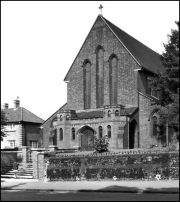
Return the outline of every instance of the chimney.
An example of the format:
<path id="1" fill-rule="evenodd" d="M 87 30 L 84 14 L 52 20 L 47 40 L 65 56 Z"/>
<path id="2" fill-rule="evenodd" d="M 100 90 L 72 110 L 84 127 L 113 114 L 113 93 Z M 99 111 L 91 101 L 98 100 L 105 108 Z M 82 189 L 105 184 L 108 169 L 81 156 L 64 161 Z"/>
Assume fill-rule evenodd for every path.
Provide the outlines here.
<path id="1" fill-rule="evenodd" d="M 20 107 L 20 101 L 18 96 L 17 99 L 14 100 L 14 108 L 16 108 Z"/>
<path id="2" fill-rule="evenodd" d="M 3 103 L 1 106 L 2 109 L 8 109 L 9 106 L 8 103 Z"/>

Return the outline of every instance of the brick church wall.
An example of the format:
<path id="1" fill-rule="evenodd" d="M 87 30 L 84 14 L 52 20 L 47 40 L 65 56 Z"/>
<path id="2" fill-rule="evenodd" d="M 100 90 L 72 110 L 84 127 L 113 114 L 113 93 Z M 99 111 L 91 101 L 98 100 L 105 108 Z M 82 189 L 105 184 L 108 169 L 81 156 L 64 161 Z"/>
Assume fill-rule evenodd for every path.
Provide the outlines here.
<path id="1" fill-rule="evenodd" d="M 84 43 L 67 76 L 68 84 L 68 97 L 67 95 L 69 109 L 81 110 L 84 109 L 83 92 L 83 62 L 87 59 L 89 59 L 92 65 L 91 68 L 91 107 L 92 109 L 96 108 L 96 55 L 95 51 L 98 45 L 100 45 L 105 49 L 104 56 L 104 105 L 109 105 L 109 63 L 108 61 L 111 54 L 117 55 L 118 59 L 118 103 L 127 106 L 137 106 L 137 72 L 133 72 L 140 67 L 130 54 L 123 46 L 114 35 L 102 20 L 99 18 L 94 25 L 92 29 Z"/>
<path id="2" fill-rule="evenodd" d="M 140 147 L 143 148 L 148 148 L 151 146 L 149 145 L 154 145 L 158 144 L 156 137 L 153 137 L 149 134 L 151 134 L 151 123 L 149 119 L 150 115 L 150 114 L 153 110 L 153 108 L 155 107 L 151 106 L 151 100 L 147 97 L 143 95 L 140 94 L 139 97 L 139 121 L 140 139 Z"/>
<path id="3" fill-rule="evenodd" d="M 58 111 L 58 109 L 48 120 L 44 122 L 42 126 L 44 127 L 42 128 L 41 132 L 43 135 L 43 147 L 48 148 L 49 146 L 49 137 L 51 129 L 51 124 L 54 118 L 57 117 Z M 65 105 L 60 109 L 66 109 L 67 105 Z"/>

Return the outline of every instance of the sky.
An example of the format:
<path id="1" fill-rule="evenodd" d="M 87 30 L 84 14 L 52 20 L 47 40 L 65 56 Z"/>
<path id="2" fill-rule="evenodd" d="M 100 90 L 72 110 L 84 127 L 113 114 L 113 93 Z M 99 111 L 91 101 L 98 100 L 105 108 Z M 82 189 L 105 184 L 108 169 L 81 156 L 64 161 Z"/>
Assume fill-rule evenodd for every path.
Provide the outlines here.
<path id="1" fill-rule="evenodd" d="M 161 54 L 164 49 L 162 44 L 167 42 L 167 35 L 171 33 L 171 29 L 177 28 L 174 22 L 179 20 L 179 1 L 1 1 L 1 103 L 8 103 L 10 108 L 14 107 L 13 101 L 19 96 L 20 106 L 25 108 L 41 118 L 46 120 L 63 105 L 67 102 L 67 84 L 63 81 L 97 17 L 100 13 L 99 7 L 101 3 L 103 7 L 102 13 L 104 17 L 123 30 L 153 50 Z"/>

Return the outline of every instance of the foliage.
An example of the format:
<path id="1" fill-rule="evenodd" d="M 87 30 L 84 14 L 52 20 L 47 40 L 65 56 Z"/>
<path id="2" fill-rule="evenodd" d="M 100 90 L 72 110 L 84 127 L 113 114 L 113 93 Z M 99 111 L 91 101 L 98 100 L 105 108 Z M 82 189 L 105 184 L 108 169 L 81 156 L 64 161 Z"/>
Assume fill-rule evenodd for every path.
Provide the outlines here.
<path id="1" fill-rule="evenodd" d="M 159 114 L 162 122 L 160 123 L 164 126 L 167 121 L 169 125 L 177 135 L 177 139 L 179 139 L 179 25 L 179 21 L 175 22 L 178 28 L 178 29 L 172 30 L 171 31 L 171 35 L 168 35 L 168 40 L 167 44 L 164 44 L 165 52 L 161 54 L 161 59 L 162 63 L 165 68 L 165 72 L 159 72 L 158 75 L 149 78 L 150 82 L 150 87 L 158 92 L 159 92 L 159 100 L 154 101 L 156 102 L 154 103 L 161 107 L 159 107 Z"/>
<path id="2" fill-rule="evenodd" d="M 72 157 L 65 157 L 58 158 L 51 157 L 49 158 L 45 158 L 45 161 L 49 161 L 47 168 L 47 177 L 52 181 L 64 181 L 73 180 L 71 181 L 80 180 L 157 180 L 156 176 L 160 175 L 161 180 L 175 179 L 178 180 L 179 178 L 179 152 L 155 152 L 147 153 L 140 154 L 117 154 L 109 155 L 109 153 L 103 154 L 99 154 L 92 156 L 81 156 L 77 155 Z"/>
<path id="3" fill-rule="evenodd" d="M 95 136 L 94 135 L 94 139 L 90 144 L 90 146 L 93 146 L 96 151 L 97 152 L 99 153 L 106 152 L 108 151 L 109 139 L 107 135 L 103 136 L 102 138 L 98 138 Z"/>
<path id="4" fill-rule="evenodd" d="M 5 131 L 5 127 L 3 126 L 5 126 L 7 122 L 7 118 L 5 114 L 4 110 L 1 109 L 1 141 L 3 141 L 3 137 L 7 136 L 6 135 Z"/>

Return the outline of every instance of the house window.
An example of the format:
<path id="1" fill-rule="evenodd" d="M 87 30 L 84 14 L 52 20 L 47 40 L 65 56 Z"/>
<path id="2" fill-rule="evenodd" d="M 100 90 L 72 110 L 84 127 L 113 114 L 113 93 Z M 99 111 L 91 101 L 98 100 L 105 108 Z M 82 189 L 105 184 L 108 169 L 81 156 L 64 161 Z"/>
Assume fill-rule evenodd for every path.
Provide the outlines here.
<path id="1" fill-rule="evenodd" d="M 97 52 L 96 55 L 96 66 L 97 64 L 96 69 L 96 94 L 97 108 L 102 107 L 104 103 L 104 52 L 102 48 L 100 47 Z"/>
<path id="2" fill-rule="evenodd" d="M 99 138 L 102 138 L 103 135 L 102 126 L 99 126 Z"/>
<path id="3" fill-rule="evenodd" d="M 72 128 L 72 140 L 75 140 L 75 128 Z"/>
<path id="4" fill-rule="evenodd" d="M 60 121 L 62 121 L 62 115 L 60 115 Z"/>
<path id="5" fill-rule="evenodd" d="M 117 104 L 117 63 L 118 65 L 116 56 L 111 56 L 109 66 L 110 64 L 109 69 L 109 86 L 110 92 L 109 90 L 110 94 L 110 104 L 112 105 Z"/>
<path id="6" fill-rule="evenodd" d="M 11 148 L 15 148 L 15 140 L 8 140 L 9 144 Z"/>
<path id="7" fill-rule="evenodd" d="M 61 142 L 63 139 L 63 130 L 64 129 L 60 128 L 59 139 Z"/>
<path id="8" fill-rule="evenodd" d="M 32 140 L 30 140 L 30 147 L 33 148 L 38 148 L 38 141 Z"/>
<path id="9" fill-rule="evenodd" d="M 111 138 L 111 126 L 109 124 L 107 127 L 108 137 Z"/>
<path id="10" fill-rule="evenodd" d="M 111 117 L 111 111 L 109 109 L 108 113 L 108 117 Z"/>
<path id="11" fill-rule="evenodd" d="M 115 116 L 119 116 L 119 111 L 117 109 L 115 112 Z"/>
<path id="12" fill-rule="evenodd" d="M 90 107 L 91 103 L 91 65 L 89 61 L 86 61 L 84 65 L 83 64 L 84 70 L 84 107 L 85 109 L 89 109 L 91 106 Z"/>
<path id="13" fill-rule="evenodd" d="M 155 115 L 152 120 L 153 122 L 153 136 L 157 136 L 157 130 L 158 132 L 157 127 L 157 117 Z"/>

